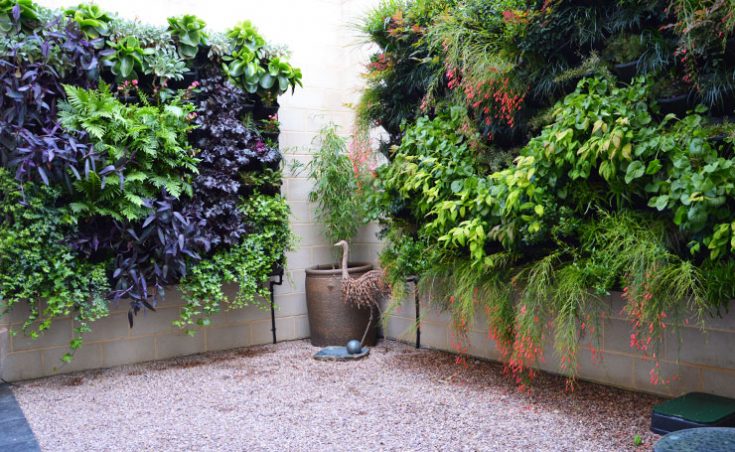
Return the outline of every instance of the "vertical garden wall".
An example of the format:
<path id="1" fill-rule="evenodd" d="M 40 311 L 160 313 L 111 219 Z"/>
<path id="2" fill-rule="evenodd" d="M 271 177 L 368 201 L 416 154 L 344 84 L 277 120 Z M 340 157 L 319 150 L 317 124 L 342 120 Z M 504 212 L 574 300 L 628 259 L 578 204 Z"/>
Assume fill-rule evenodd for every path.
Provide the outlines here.
<path id="1" fill-rule="evenodd" d="M 332 0 L 295 4 L 285 1 L 263 2 L 249 1 L 193 4 L 185 1 L 151 2 L 133 0 L 128 2 L 99 1 L 95 2 L 118 20 L 126 17 L 134 30 L 168 29 L 168 17 L 194 14 L 206 21 L 207 31 L 231 29 L 239 20 L 252 19 L 262 37 L 269 37 L 278 48 L 284 42 L 291 51 L 289 62 L 303 70 L 303 85 L 292 94 L 290 89 L 278 97 L 280 134 L 267 135 L 260 130 L 262 138 L 279 137 L 280 153 L 285 161 L 308 161 L 313 137 L 329 121 L 337 122 L 343 134 L 352 130 L 352 113 L 347 104 L 355 102 L 362 82 L 360 75 L 364 54 L 351 45 L 355 41 L 355 33 L 343 24 L 355 19 L 369 2 Z M 195 324 L 183 329 L 172 324 L 179 319 L 186 300 L 176 286 L 168 286 L 165 297 L 155 306 L 156 312 L 144 309 L 135 316 L 133 329 L 128 324 L 128 299 L 108 303 L 109 314 L 91 323 L 91 331 L 84 334 L 84 345 L 74 352 L 74 359 L 68 364 L 60 359 L 70 351 L 69 344 L 78 326 L 73 308 L 55 318 L 54 323 L 34 340 L 23 333 L 23 325 L 29 314 L 29 304 L 17 303 L 11 313 L 0 320 L 0 368 L 6 380 L 34 377 L 79 369 L 94 368 L 270 342 L 272 338 L 270 314 L 260 299 L 241 309 L 230 309 L 226 303 L 202 325 Z M 303 176 L 294 174 L 284 165 L 281 193 L 286 198 L 291 212 L 288 220 L 294 235 L 298 237 L 291 251 L 286 252 L 287 262 L 283 286 L 275 286 L 277 336 L 279 340 L 308 337 L 309 333 L 304 296 L 304 268 L 322 262 L 331 256 L 332 246 L 323 241 L 307 200 L 310 185 Z M 373 234 L 366 230 L 354 244 L 354 253 L 362 259 L 374 259 L 378 244 Z M 41 0 L 42 5 L 63 10 L 77 3 L 61 0 Z M 223 293 L 234 298 L 238 289 L 236 284 L 226 284 Z M 246 127 L 253 133 L 260 125 L 273 126 L 273 122 Z M 187 335 L 187 330 L 195 330 L 197 334 Z M 187 87 L 193 79 L 184 81 Z M 114 79 L 110 83 L 116 89 Z"/>
<path id="2" fill-rule="evenodd" d="M 68 352 L 56 357 L 68 362 L 90 333 L 90 325 L 126 305 L 123 324 L 132 329 L 143 313 L 154 315 L 174 285 L 179 296 L 176 319 L 166 314 L 166 321 L 193 334 L 196 327 L 207 326 L 218 312 L 257 304 L 266 293 L 269 276 L 283 270 L 285 251 L 293 244 L 288 225 L 289 208 L 280 193 L 282 157 L 278 149 L 277 96 L 301 84 L 301 71 L 288 63 L 288 50 L 268 44 L 250 21 L 241 22 L 223 33 L 208 32 L 202 19 L 187 14 L 169 18 L 167 27 L 127 20 L 89 4 L 53 11 L 28 1 L 9 1 L 1 5 L 0 77 L 2 81 L 0 167 L 0 299 L 23 336 L 44 336 L 47 342 L 66 337 Z M 21 342 L 17 337 L 11 340 L 11 354 Z M 232 283 L 237 290 L 225 293 L 224 285 Z M 49 334 L 58 318 L 62 324 Z"/>
<path id="3" fill-rule="evenodd" d="M 620 292 L 623 302 L 612 315 L 629 321 L 623 340 L 632 353 L 644 355 L 651 384 L 669 382 L 671 366 L 661 362 L 666 351 L 664 338 L 684 325 L 682 337 L 691 342 L 689 326 L 719 318 L 735 293 L 733 158 L 735 100 L 734 9 L 730 1 L 563 1 L 384 1 L 363 23 L 363 31 L 378 48 L 367 69 L 368 85 L 357 112 L 364 127 L 382 126 L 390 135 L 381 149 L 391 162 L 377 172 L 374 217 L 382 221 L 387 242 L 380 261 L 399 293 L 407 276 L 415 276 L 429 300 L 449 312 L 454 333 L 447 337 L 447 346 L 462 354 L 477 347 L 476 313 L 487 319 L 482 328 L 522 388 L 545 361 L 572 378 L 579 372 L 582 350 L 594 352 L 601 347 L 610 294 Z"/>

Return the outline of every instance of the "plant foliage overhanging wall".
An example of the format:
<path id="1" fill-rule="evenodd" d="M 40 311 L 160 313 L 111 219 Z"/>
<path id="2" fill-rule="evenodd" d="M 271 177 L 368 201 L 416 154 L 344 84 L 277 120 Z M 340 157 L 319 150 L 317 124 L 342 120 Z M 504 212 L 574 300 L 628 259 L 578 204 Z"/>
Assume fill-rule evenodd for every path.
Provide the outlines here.
<path id="1" fill-rule="evenodd" d="M 363 127 L 384 126 L 390 137 L 381 149 L 391 161 L 378 172 L 372 215 L 383 222 L 388 244 L 380 259 L 396 288 L 410 275 L 418 274 L 424 287 L 453 314 L 457 351 L 466 351 L 466 333 L 478 308 L 487 313 L 489 331 L 520 383 L 541 357 L 545 335 L 551 335 L 565 372 L 575 375 L 581 337 L 598 332 L 603 296 L 614 290 L 623 291 L 632 330 L 630 345 L 656 361 L 663 332 L 691 307 L 700 314 L 725 308 L 735 294 L 735 126 L 735 4 L 730 0 L 619 0 L 613 1 L 417 0 L 384 2 L 364 20 L 363 30 L 379 48 L 368 67 L 368 86 L 357 111 Z M 665 381 L 654 364 L 650 375 L 653 383 Z"/>
<path id="2" fill-rule="evenodd" d="M 224 34 L 209 33 L 200 19 L 190 15 L 170 18 L 168 27 L 156 27 L 125 20 L 87 4 L 61 11 L 46 10 L 27 0 L 0 0 L 0 209 L 0 300 L 8 311 L 20 303 L 28 303 L 31 312 L 22 329 L 32 337 L 49 328 L 55 317 L 74 315 L 76 328 L 71 350 L 77 349 L 91 322 L 107 314 L 110 300 L 131 299 L 130 324 L 141 309 L 153 309 L 168 285 L 179 284 L 186 301 L 177 326 L 207 325 L 209 316 L 224 307 L 243 307 L 266 293 L 265 281 L 283 262 L 291 237 L 288 227 L 288 206 L 280 195 L 281 159 L 277 142 L 277 96 L 301 84 L 301 72 L 289 64 L 286 50 L 267 44 L 250 22 L 243 22 Z M 238 283 L 238 294 L 230 300 L 221 290 L 224 283 Z"/>

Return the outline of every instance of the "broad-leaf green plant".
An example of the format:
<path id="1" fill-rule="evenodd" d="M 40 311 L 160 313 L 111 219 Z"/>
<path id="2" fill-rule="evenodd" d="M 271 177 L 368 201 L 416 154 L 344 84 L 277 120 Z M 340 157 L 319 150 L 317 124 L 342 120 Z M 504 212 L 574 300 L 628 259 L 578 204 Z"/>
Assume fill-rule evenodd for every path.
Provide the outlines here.
<path id="1" fill-rule="evenodd" d="M 269 103 L 273 103 L 277 95 L 284 94 L 290 85 L 293 91 L 297 85 L 301 86 L 302 75 L 300 69 L 292 67 L 283 56 L 271 55 L 264 39 L 250 21 L 244 21 L 228 31 L 226 36 L 232 43 L 231 53 L 223 56 L 224 63 L 223 70 L 235 83 L 247 92 L 253 94 L 257 93 Z"/>
<path id="2" fill-rule="evenodd" d="M 133 36 L 128 36 L 118 41 L 108 41 L 109 48 L 105 53 L 104 63 L 110 67 L 112 73 L 116 76 L 117 80 L 128 80 L 137 79 L 145 71 L 146 67 L 145 59 L 147 55 L 151 55 L 156 51 L 151 48 L 142 48 L 138 39 Z"/>
<path id="3" fill-rule="evenodd" d="M 74 217 L 68 210 L 51 207 L 60 194 L 57 190 L 41 185 L 25 184 L 21 193 L 17 183 L 5 168 L 0 168 L 0 301 L 4 307 L 1 315 L 18 308 L 20 304 L 28 304 L 29 314 L 21 328 L 24 334 L 36 338 L 51 327 L 54 319 L 72 315 L 75 321 L 74 335 L 70 343 L 71 352 L 64 355 L 64 361 L 69 361 L 73 352 L 81 346 L 83 334 L 90 331 L 90 323 L 106 315 L 108 310 L 105 297 L 109 289 L 104 263 L 81 262 L 71 248 L 64 243 L 64 239 L 74 225 Z"/>
<path id="4" fill-rule="evenodd" d="M 9 33 L 12 31 L 22 31 L 27 32 L 32 30 L 38 21 L 38 7 L 34 4 L 32 0 L 0 0 L 0 31 L 4 33 Z"/>
<path id="5" fill-rule="evenodd" d="M 205 22 L 196 16 L 190 15 L 185 15 L 177 17 L 168 17 L 168 30 L 177 42 L 180 55 L 186 59 L 192 59 L 196 57 L 200 46 L 207 45 L 207 34 L 204 30 L 206 26 Z"/>
<path id="6" fill-rule="evenodd" d="M 109 23 L 111 22 L 112 18 L 109 14 L 99 8 L 99 6 L 94 4 L 79 4 L 81 5 L 64 10 L 64 14 L 78 24 L 83 33 L 91 40 L 96 40 L 99 38 L 106 38 L 110 33 Z M 100 43 L 96 46 L 101 49 L 104 45 L 104 40 L 94 41 Z"/>

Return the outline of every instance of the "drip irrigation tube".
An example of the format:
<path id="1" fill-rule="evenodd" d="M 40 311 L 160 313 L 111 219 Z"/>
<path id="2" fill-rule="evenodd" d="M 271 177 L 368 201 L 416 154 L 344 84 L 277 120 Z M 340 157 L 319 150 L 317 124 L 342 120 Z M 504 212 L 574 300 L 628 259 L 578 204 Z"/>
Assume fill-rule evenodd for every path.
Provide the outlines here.
<path id="1" fill-rule="evenodd" d="M 421 336 L 420 319 L 420 303 L 418 289 L 417 287 L 418 277 L 412 276 L 408 277 L 406 281 L 414 284 L 414 295 L 415 307 L 416 341 L 415 346 L 417 349 L 421 346 L 420 340 Z"/>
<path id="2" fill-rule="evenodd" d="M 269 282 L 270 300 L 270 305 L 272 328 L 271 327 L 273 344 L 277 344 L 276 326 L 275 311 L 274 290 L 274 286 L 277 285 L 281 286 L 283 283 L 283 272 L 282 269 L 279 273 L 272 275 Z M 278 280 L 276 281 L 272 278 L 276 278 L 277 276 Z"/>

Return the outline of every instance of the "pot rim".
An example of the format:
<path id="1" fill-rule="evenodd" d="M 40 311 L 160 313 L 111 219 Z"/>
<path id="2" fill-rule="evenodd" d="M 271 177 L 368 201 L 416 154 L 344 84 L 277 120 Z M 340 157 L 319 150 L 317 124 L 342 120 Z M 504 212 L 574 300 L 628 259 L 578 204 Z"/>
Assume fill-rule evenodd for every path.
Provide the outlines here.
<path id="1" fill-rule="evenodd" d="M 335 264 L 322 264 L 307 268 L 305 271 L 307 275 L 332 276 L 341 275 L 342 271 L 340 267 L 332 268 Z M 357 273 L 363 273 L 373 269 L 373 264 L 364 262 L 348 262 L 348 274 Z"/>
<path id="2" fill-rule="evenodd" d="M 637 59 L 621 63 L 616 63 L 615 62 L 614 67 L 620 69 L 625 69 L 630 67 L 637 66 L 641 58 L 637 58 Z"/>
<path id="3" fill-rule="evenodd" d="M 688 100 L 690 94 L 678 94 L 673 96 L 661 97 L 656 99 L 658 103 L 668 103 L 679 102 L 683 100 Z"/>

